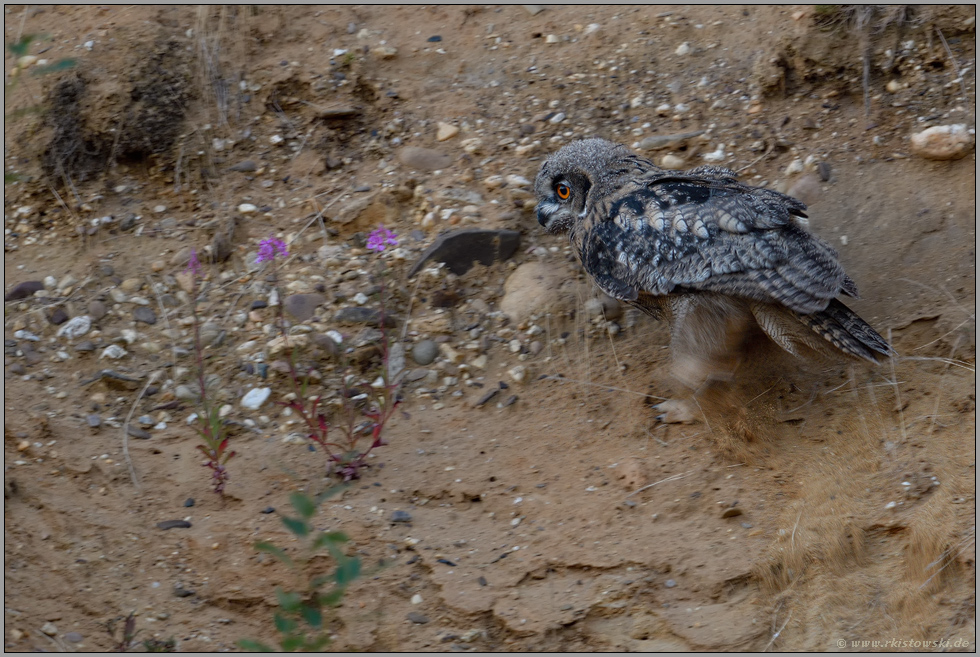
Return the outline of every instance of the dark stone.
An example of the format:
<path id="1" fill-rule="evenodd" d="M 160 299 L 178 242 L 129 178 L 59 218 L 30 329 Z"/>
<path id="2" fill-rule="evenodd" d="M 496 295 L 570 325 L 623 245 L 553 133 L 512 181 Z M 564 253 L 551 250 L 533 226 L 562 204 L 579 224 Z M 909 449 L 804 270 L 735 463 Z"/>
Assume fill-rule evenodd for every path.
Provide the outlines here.
<path id="1" fill-rule="evenodd" d="M 267 507 L 260 512 L 263 514 L 270 514 L 275 512 L 275 508 L 270 506 L 268 507 Z"/>
<path id="2" fill-rule="evenodd" d="M 162 530 L 168 530 L 174 528 L 189 528 L 192 526 L 190 522 L 183 520 L 170 520 L 168 521 L 164 521 L 157 523 L 157 527 Z"/>
<path id="3" fill-rule="evenodd" d="M 264 300 L 256 300 L 251 303 L 250 309 L 253 310 L 260 309 L 268 307 L 268 302 Z"/>
<path id="4" fill-rule="evenodd" d="M 246 160 L 233 165 L 227 169 L 230 171 L 243 172 L 253 172 L 258 169 L 258 165 L 254 161 L 250 160 Z"/>
<path id="5" fill-rule="evenodd" d="M 506 399 L 502 404 L 502 407 L 507 407 L 514 404 L 518 400 L 518 396 L 516 395 L 512 395 Z"/>
<path id="6" fill-rule="evenodd" d="M 54 309 L 48 317 L 49 322 L 54 325 L 60 325 L 66 322 L 69 318 L 67 312 L 63 308 L 59 307 Z"/>
<path id="7" fill-rule="evenodd" d="M 428 38 L 427 41 L 428 42 L 432 43 L 437 42 L 441 42 L 443 38 L 439 35 L 433 35 Z"/>
<path id="8" fill-rule="evenodd" d="M 130 425 L 127 431 L 128 435 L 141 440 L 147 440 L 151 438 L 151 434 L 147 431 L 136 426 Z"/>
<path id="9" fill-rule="evenodd" d="M 119 226 L 120 230 L 125 231 L 129 231 L 135 228 L 138 220 L 137 215 L 133 213 L 129 213 L 128 215 L 121 220 Z"/>
<path id="10" fill-rule="evenodd" d="M 390 520 L 393 523 L 408 523 L 412 521 L 411 514 L 405 511 L 401 510 L 395 510 L 392 514 Z"/>
<path id="11" fill-rule="evenodd" d="M 444 558 L 439 558 L 438 557 L 437 562 L 451 567 L 456 567 L 457 565 L 456 563 Z"/>
<path id="12" fill-rule="evenodd" d="M 480 576 L 477 581 L 478 581 L 479 585 L 483 587 L 487 586 L 488 584 L 487 580 L 482 576 Z"/>
<path id="13" fill-rule="evenodd" d="M 188 498 L 184 501 L 183 506 L 186 507 L 192 507 L 196 504 L 194 498 Z"/>
<path id="14" fill-rule="evenodd" d="M 176 597 L 183 598 L 193 596 L 196 592 L 193 590 L 186 589 L 178 584 L 174 589 L 174 593 Z"/>
<path id="15" fill-rule="evenodd" d="M 325 296 L 318 294 L 295 294 L 285 298 L 283 302 L 283 307 L 285 311 L 301 322 L 307 321 L 314 316 L 316 308 L 327 301 Z"/>
<path id="16" fill-rule="evenodd" d="M 817 167 L 818 173 L 822 181 L 826 182 L 830 180 L 831 176 L 831 166 L 826 162 L 820 162 Z"/>
<path id="17" fill-rule="evenodd" d="M 355 187 L 352 191 L 355 193 L 362 193 L 369 192 L 371 189 L 370 185 L 360 185 Z"/>
<path id="18" fill-rule="evenodd" d="M 499 388 L 494 388 L 489 390 L 481 396 L 481 398 L 476 402 L 475 407 L 481 407 L 493 398 L 499 392 Z"/>
<path id="19" fill-rule="evenodd" d="M 157 323 L 157 318 L 153 310 L 147 306 L 137 306 L 133 311 L 133 317 L 137 322 L 141 322 L 150 325 Z"/>
<path id="20" fill-rule="evenodd" d="M 407 619 L 414 623 L 419 624 L 425 624 L 431 621 L 429 618 L 419 612 L 412 611 L 407 614 Z"/>
<path id="21" fill-rule="evenodd" d="M 445 263 L 454 274 L 461 275 L 470 270 L 476 262 L 489 266 L 495 262 L 507 260 L 516 252 L 520 242 L 520 232 L 509 230 L 462 229 L 441 236 L 426 250 L 408 273 L 409 279 L 417 274 L 429 260 Z"/>
<path id="22" fill-rule="evenodd" d="M 26 370 L 25 366 L 21 363 L 13 363 L 8 367 L 8 371 L 12 374 L 20 376 L 26 374 Z"/>
<path id="23" fill-rule="evenodd" d="M 259 363 L 256 367 L 258 375 L 263 379 L 266 379 L 268 374 L 268 364 L 264 363 Z"/>
<path id="24" fill-rule="evenodd" d="M 314 333 L 312 337 L 313 342 L 321 349 L 331 355 L 336 356 L 340 351 L 339 346 L 332 338 L 324 334 Z"/>
<path id="25" fill-rule="evenodd" d="M 360 307 L 347 307 L 340 310 L 334 315 L 333 320 L 340 323 L 365 324 L 370 326 L 379 327 L 381 320 L 381 314 L 379 310 L 370 308 Z M 395 327 L 397 322 L 395 317 L 386 313 L 384 317 L 384 326 L 391 328 Z"/>
<path id="26" fill-rule="evenodd" d="M 108 264 L 104 264 L 99 266 L 99 274 L 104 277 L 114 276 L 114 267 Z"/>
<path id="27" fill-rule="evenodd" d="M 524 123 L 526 124 L 521 124 L 520 129 L 519 129 L 522 134 L 527 135 L 533 134 L 535 131 L 535 126 L 529 123 Z"/>
<path id="28" fill-rule="evenodd" d="M 5 301 L 19 300 L 31 297 L 36 292 L 45 288 L 41 281 L 27 281 L 18 284 L 5 294 Z"/>

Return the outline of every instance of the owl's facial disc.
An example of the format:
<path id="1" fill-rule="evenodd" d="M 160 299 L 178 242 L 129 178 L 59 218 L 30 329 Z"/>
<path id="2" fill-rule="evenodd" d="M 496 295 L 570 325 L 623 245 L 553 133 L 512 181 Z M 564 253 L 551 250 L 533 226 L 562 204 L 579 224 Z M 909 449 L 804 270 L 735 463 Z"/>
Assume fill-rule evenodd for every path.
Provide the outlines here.
<path id="1" fill-rule="evenodd" d="M 542 198 L 536 208 L 538 221 L 549 233 L 558 234 L 569 231 L 572 227 L 574 220 L 573 206 L 574 200 L 572 187 L 569 182 L 563 179 L 558 179 L 551 186 L 548 195 Z"/>

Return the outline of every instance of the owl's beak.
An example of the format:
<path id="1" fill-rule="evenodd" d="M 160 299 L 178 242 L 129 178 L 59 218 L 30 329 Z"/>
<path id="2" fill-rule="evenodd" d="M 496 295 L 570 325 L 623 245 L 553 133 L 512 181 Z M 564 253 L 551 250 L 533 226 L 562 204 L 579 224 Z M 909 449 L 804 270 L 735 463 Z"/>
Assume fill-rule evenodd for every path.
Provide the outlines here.
<path id="1" fill-rule="evenodd" d="M 550 214 L 546 214 L 543 207 L 544 203 L 543 202 L 536 205 L 536 211 L 537 219 L 539 223 L 542 227 L 547 228 L 550 218 Z"/>

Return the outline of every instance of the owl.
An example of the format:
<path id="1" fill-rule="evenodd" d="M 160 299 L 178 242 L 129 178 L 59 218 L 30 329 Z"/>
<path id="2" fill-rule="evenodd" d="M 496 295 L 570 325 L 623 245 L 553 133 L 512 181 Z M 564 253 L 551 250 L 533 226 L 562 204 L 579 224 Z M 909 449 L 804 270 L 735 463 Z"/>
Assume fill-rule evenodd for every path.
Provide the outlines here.
<path id="1" fill-rule="evenodd" d="M 731 381 L 745 354 L 749 338 L 760 330 L 782 349 L 798 357 L 845 355 L 874 362 L 894 352 L 885 339 L 836 297 L 843 295 L 857 298 L 857 286 L 839 265 L 836 250 L 808 231 L 804 203 L 776 191 L 740 184 L 731 169 L 704 165 L 685 171 L 664 170 L 620 145 L 601 139 L 588 139 L 566 145 L 543 164 L 535 180 L 537 221 L 551 234 L 567 233 L 574 251 L 599 290 L 648 314 L 670 321 L 673 376 L 697 394 L 707 386 Z M 691 412 L 672 400 L 662 405 L 662 421 L 690 421 Z"/>

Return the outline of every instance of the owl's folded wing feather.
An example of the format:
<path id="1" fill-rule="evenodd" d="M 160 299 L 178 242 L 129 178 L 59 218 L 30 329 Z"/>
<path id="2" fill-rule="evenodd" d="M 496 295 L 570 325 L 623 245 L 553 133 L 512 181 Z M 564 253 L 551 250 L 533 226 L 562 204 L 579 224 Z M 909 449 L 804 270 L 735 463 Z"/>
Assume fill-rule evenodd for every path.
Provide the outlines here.
<path id="1" fill-rule="evenodd" d="M 623 186 L 615 197 L 604 202 L 580 236 L 583 263 L 605 294 L 631 302 L 640 294 L 663 295 L 691 290 L 712 291 L 760 301 L 776 302 L 802 314 L 822 310 L 840 293 L 857 296 L 856 284 L 843 272 L 833 248 L 801 227 L 805 205 L 795 199 L 770 190 L 744 186 L 734 180 L 732 171 L 711 167 L 701 167 L 682 174 L 664 173 Z"/>

